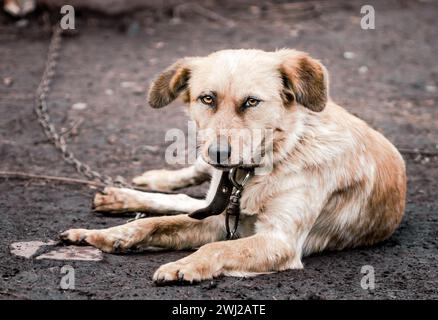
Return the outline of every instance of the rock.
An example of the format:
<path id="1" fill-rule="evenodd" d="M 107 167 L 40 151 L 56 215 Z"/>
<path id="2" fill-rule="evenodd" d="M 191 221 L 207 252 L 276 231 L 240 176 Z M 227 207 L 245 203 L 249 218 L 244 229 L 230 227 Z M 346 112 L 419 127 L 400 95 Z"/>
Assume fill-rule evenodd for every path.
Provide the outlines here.
<path id="1" fill-rule="evenodd" d="M 25 19 L 21 19 L 19 20 L 14 24 L 19 28 L 24 28 L 28 26 L 29 24 L 29 20 Z"/>
<path id="2" fill-rule="evenodd" d="M 347 51 L 343 53 L 343 57 L 348 60 L 354 59 L 356 55 L 355 54 L 354 52 Z"/>
<path id="3" fill-rule="evenodd" d="M 258 17 L 261 15 L 261 11 L 260 7 L 255 5 L 251 5 L 249 8 L 250 13 L 255 16 Z"/>
<path id="4" fill-rule="evenodd" d="M 66 260 L 89 261 L 101 261 L 103 258 L 102 251 L 96 248 L 89 246 L 69 246 L 65 247 L 61 247 L 41 255 L 36 258 L 38 260 L 46 259 L 55 260 Z"/>
<path id="5" fill-rule="evenodd" d="M 162 41 L 155 43 L 154 48 L 156 49 L 160 49 L 164 47 L 164 42 L 160 42 Z"/>
<path id="6" fill-rule="evenodd" d="M 131 88 L 136 85 L 136 83 L 131 81 L 124 81 L 120 83 L 120 86 L 123 88 Z"/>
<path id="7" fill-rule="evenodd" d="M 135 82 L 131 81 L 124 81 L 120 84 L 122 88 L 130 89 L 132 93 L 136 94 L 140 94 L 144 92 L 144 90 L 143 86 L 140 85 Z"/>
<path id="8" fill-rule="evenodd" d="M 360 75 L 361 74 L 366 74 L 368 71 L 369 70 L 367 66 L 364 65 L 364 66 L 359 67 L 358 71 Z"/>
<path id="9" fill-rule="evenodd" d="M 18 256 L 26 258 L 31 258 L 42 246 L 53 245 L 55 244 L 55 242 L 51 240 L 47 242 L 37 241 L 19 242 L 11 243 L 10 248 L 10 252 L 15 255 Z"/>
<path id="10" fill-rule="evenodd" d="M 10 77 L 7 77 L 3 78 L 3 84 L 8 87 L 12 86 L 13 83 L 13 79 Z"/>
<path id="11" fill-rule="evenodd" d="M 292 29 L 290 30 L 289 31 L 289 36 L 294 38 L 298 37 L 300 32 L 299 29 Z"/>
<path id="12" fill-rule="evenodd" d="M 426 85 L 425 89 L 426 91 L 427 92 L 432 93 L 436 92 L 436 86 L 432 85 Z"/>
<path id="13" fill-rule="evenodd" d="M 76 103 L 72 105 L 72 109 L 75 110 L 83 110 L 87 108 L 87 104 L 82 102 L 78 102 L 80 103 Z"/>
<path id="14" fill-rule="evenodd" d="M 112 134 L 113 135 L 108 136 L 107 138 L 107 142 L 112 145 L 116 143 L 117 139 L 117 136 Z"/>
<path id="15" fill-rule="evenodd" d="M 177 25 L 181 24 L 182 20 L 181 18 L 177 17 L 173 17 L 169 20 L 169 24 L 172 25 Z"/>

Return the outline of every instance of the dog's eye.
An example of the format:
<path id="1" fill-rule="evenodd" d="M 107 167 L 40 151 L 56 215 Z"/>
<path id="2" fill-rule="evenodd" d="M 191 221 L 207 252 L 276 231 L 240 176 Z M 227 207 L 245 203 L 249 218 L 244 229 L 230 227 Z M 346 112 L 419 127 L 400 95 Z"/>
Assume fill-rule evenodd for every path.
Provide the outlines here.
<path id="1" fill-rule="evenodd" d="M 200 97 L 200 100 L 203 104 L 211 106 L 214 102 L 214 98 L 213 97 L 209 95 L 205 95 L 205 96 Z"/>
<path id="2" fill-rule="evenodd" d="M 247 98 L 243 106 L 244 108 L 248 108 L 257 106 L 260 102 L 261 100 L 251 97 L 250 97 L 248 98 Z"/>

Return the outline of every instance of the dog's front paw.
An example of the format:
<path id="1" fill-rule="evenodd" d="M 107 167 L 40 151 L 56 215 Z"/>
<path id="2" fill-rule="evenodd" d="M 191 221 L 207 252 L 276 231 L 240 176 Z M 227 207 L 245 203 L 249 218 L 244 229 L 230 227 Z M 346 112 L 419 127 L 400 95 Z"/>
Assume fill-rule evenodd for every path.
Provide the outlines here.
<path id="1" fill-rule="evenodd" d="M 66 243 L 82 245 L 80 244 L 87 244 L 86 240 L 88 232 L 88 230 L 84 229 L 71 229 L 60 233 L 59 237 L 62 241 Z"/>
<path id="2" fill-rule="evenodd" d="M 210 270 L 212 270 L 211 266 L 201 263 L 176 261 L 164 265 L 159 268 L 158 269 L 153 276 L 153 281 L 158 285 L 178 283 L 190 283 L 190 284 L 199 282 L 203 280 L 211 279 L 219 274 L 218 272 L 214 273 Z"/>
<path id="3" fill-rule="evenodd" d="M 135 205 L 129 202 L 131 198 L 126 190 L 122 188 L 106 187 L 102 193 L 96 193 L 93 202 L 93 206 L 94 211 L 101 212 L 118 213 L 122 212 L 129 211 L 129 208 Z"/>
<path id="4" fill-rule="evenodd" d="M 100 230 L 75 229 L 71 229 L 61 233 L 59 236 L 62 241 L 66 243 L 80 245 L 90 245 L 95 247 L 105 252 L 110 253 L 115 253 L 122 252 L 130 248 L 132 245 L 130 242 L 107 234 Z"/>
<path id="5" fill-rule="evenodd" d="M 169 192 L 173 190 L 172 186 L 173 184 L 171 181 L 175 174 L 171 171 L 165 170 L 151 170 L 146 172 L 139 176 L 134 177 L 132 181 L 135 185 L 141 186 L 147 189 L 163 192 Z"/>

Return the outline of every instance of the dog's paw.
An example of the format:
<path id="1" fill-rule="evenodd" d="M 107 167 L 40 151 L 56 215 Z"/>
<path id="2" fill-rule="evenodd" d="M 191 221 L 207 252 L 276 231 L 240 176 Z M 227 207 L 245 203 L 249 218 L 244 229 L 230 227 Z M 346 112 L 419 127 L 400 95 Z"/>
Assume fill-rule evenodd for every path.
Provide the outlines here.
<path id="1" fill-rule="evenodd" d="M 122 188 L 107 187 L 100 193 L 96 193 L 94 198 L 92 207 L 94 211 L 100 212 L 119 213 L 129 211 L 129 209 L 133 204 L 130 203 L 130 195 Z"/>
<path id="2" fill-rule="evenodd" d="M 88 230 L 84 229 L 70 229 L 59 234 L 59 237 L 63 242 L 73 244 L 78 244 L 78 245 L 82 244 L 86 244 L 85 240 L 87 236 Z"/>
<path id="3" fill-rule="evenodd" d="M 134 177 L 132 181 L 135 185 L 143 187 L 147 189 L 156 191 L 165 192 L 169 192 L 173 190 L 171 186 L 172 184 L 170 180 L 174 176 L 172 172 L 167 170 L 151 170 L 146 172 L 139 176 Z"/>
<path id="4" fill-rule="evenodd" d="M 132 246 L 131 242 L 126 240 L 109 235 L 100 230 L 75 229 L 71 229 L 61 233 L 59 236 L 61 240 L 66 243 L 80 245 L 90 245 L 95 247 L 105 252 L 110 253 L 116 253 L 123 252 L 127 250 Z"/>
<path id="5" fill-rule="evenodd" d="M 191 263 L 176 261 L 163 265 L 154 273 L 153 277 L 153 281 L 158 285 L 170 284 L 177 283 L 187 283 L 191 284 L 199 282 L 203 280 L 211 279 L 215 276 L 211 271 L 210 273 L 211 268 L 209 266 L 205 266 L 201 264 Z"/>

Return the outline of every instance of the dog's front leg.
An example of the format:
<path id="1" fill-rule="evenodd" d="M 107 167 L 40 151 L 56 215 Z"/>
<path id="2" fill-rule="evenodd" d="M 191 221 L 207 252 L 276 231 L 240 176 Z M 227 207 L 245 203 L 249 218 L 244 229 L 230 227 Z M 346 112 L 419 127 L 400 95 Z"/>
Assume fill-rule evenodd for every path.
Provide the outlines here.
<path id="1" fill-rule="evenodd" d="M 249 237 L 235 240 L 218 242 L 207 244 L 194 253 L 180 260 L 163 265 L 154 273 L 153 280 L 157 283 L 162 283 L 179 281 L 191 283 L 213 278 L 220 275 L 239 276 L 247 276 L 261 273 L 265 273 L 293 268 L 301 268 L 302 266 L 300 259 L 293 247 L 275 233 L 261 233 Z"/>
<path id="2" fill-rule="evenodd" d="M 164 169 L 147 171 L 141 175 L 134 178 L 132 183 L 146 188 L 150 190 L 166 192 L 200 184 L 206 181 L 210 178 L 212 171 L 212 167 L 209 165 L 199 157 L 196 161 L 194 165 L 184 168 L 176 170 L 168 170 Z"/>
<path id="3" fill-rule="evenodd" d="M 146 218 L 137 220 L 118 226 L 110 228 L 97 230 L 77 229 L 71 229 L 64 232 L 60 235 L 61 239 L 66 242 L 76 244 L 89 244 L 109 253 L 115 253 L 127 251 L 129 249 L 140 249 L 150 247 L 158 247 L 172 249 L 190 249 L 199 247 L 207 243 L 224 239 L 225 235 L 224 220 L 224 216 L 212 216 L 202 220 L 193 219 L 185 215 L 179 215 L 175 216 L 170 216 Z"/>
<path id="4" fill-rule="evenodd" d="M 156 214 L 173 214 L 190 213 L 206 206 L 207 202 L 204 200 L 196 199 L 184 194 L 169 194 L 145 192 L 124 188 L 106 187 L 104 191 L 95 195 L 93 202 L 93 210 L 100 212 L 114 213 L 127 212 L 146 212 Z"/>
<path id="5" fill-rule="evenodd" d="M 93 207 L 95 211 L 111 213 L 130 212 L 134 212 L 138 211 L 159 214 L 173 214 L 190 213 L 207 206 L 214 196 L 216 190 L 220 179 L 220 171 L 216 170 L 212 172 L 212 178 L 208 194 L 205 200 L 196 199 L 184 194 L 169 194 L 145 192 L 124 188 L 107 187 L 102 193 L 96 193 L 94 200 Z"/>
<path id="6" fill-rule="evenodd" d="M 302 190 L 276 197 L 266 204 L 264 212 L 260 213 L 255 224 L 256 234 L 241 239 L 211 243 L 205 245 L 196 252 L 178 261 L 166 264 L 160 267 L 153 276 L 154 282 L 161 283 L 178 281 L 195 282 L 212 278 L 220 275 L 243 276 L 291 269 L 302 268 L 301 256 L 305 240 L 319 212 L 323 198 L 314 197 L 313 201 L 309 200 L 310 195 L 315 193 L 304 187 Z"/>

